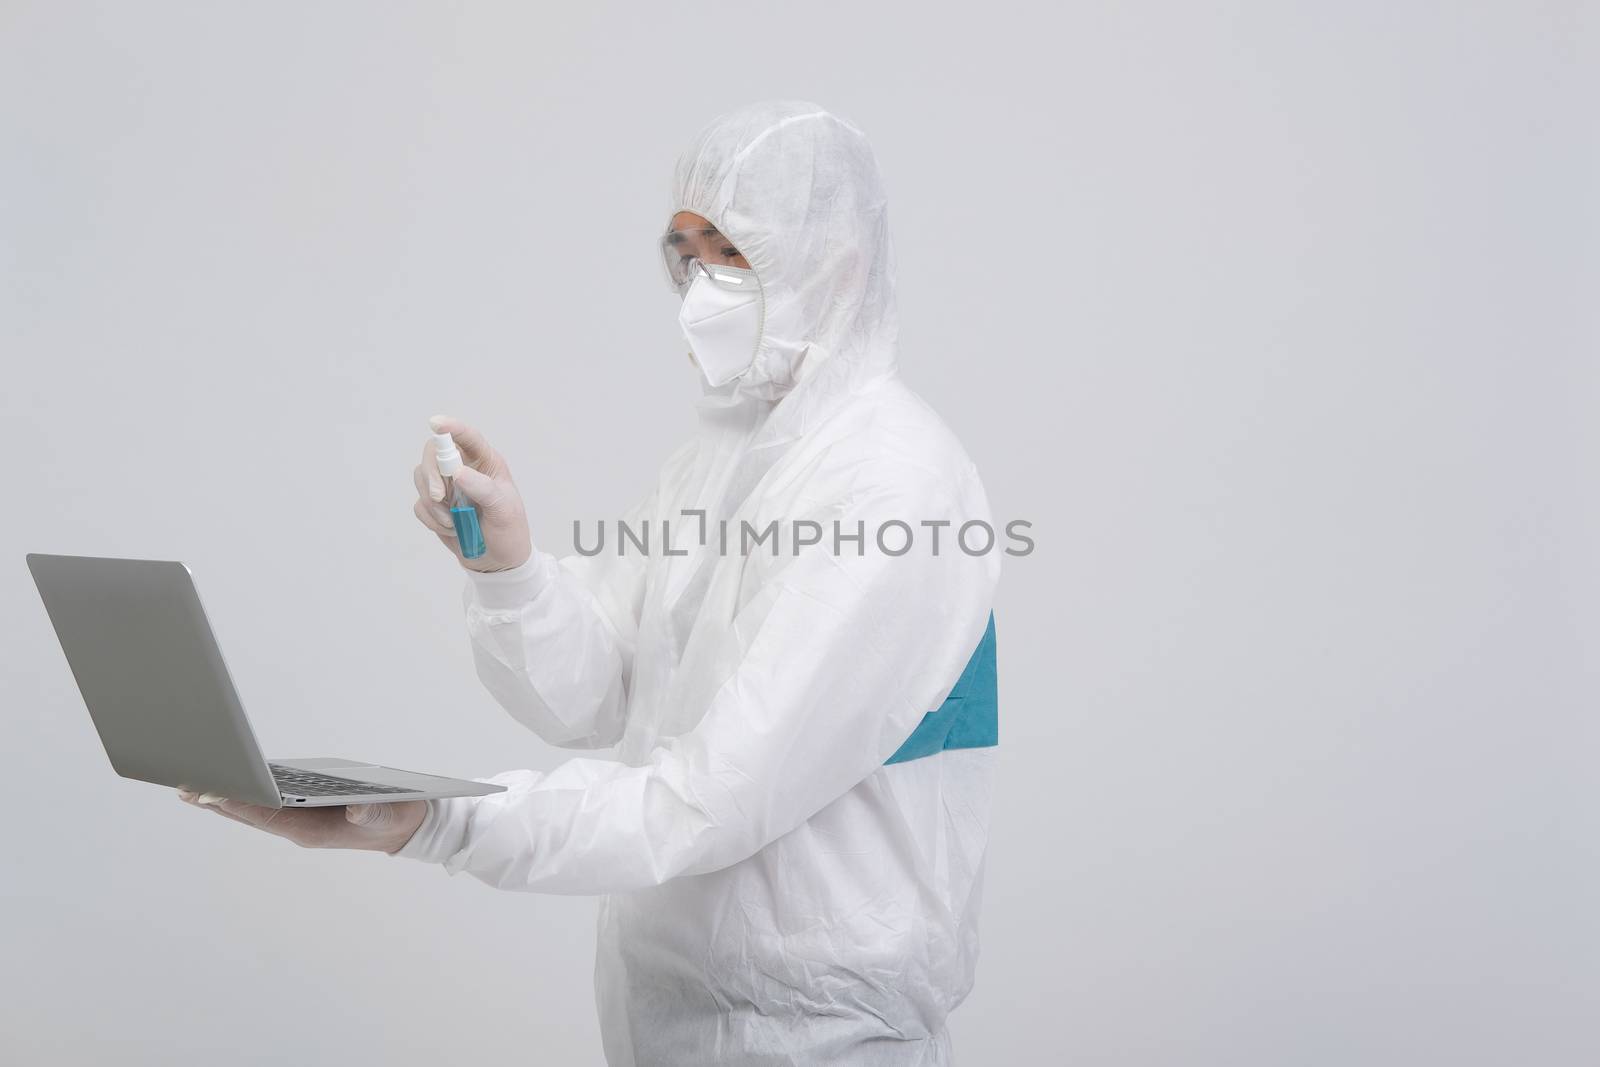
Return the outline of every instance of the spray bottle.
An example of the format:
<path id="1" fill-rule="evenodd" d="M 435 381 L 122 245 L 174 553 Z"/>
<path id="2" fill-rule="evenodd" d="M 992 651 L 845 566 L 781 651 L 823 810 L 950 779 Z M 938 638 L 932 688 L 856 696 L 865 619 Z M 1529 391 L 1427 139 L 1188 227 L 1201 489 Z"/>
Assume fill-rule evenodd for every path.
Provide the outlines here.
<path id="1" fill-rule="evenodd" d="M 453 524 L 457 535 L 460 554 L 465 559 L 475 559 L 485 554 L 486 546 L 475 505 L 454 483 L 454 476 L 462 466 L 461 455 L 449 433 L 433 433 L 432 437 L 439 471 L 444 480 L 444 500 L 448 503 Z"/>

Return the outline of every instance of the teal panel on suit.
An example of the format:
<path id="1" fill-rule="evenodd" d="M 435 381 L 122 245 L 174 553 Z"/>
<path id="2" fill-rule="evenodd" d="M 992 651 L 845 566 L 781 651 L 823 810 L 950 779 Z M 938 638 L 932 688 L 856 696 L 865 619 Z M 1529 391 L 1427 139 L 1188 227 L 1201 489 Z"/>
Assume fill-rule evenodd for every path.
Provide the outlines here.
<path id="1" fill-rule="evenodd" d="M 922 758 L 946 750 L 996 746 L 998 742 L 997 677 L 995 623 L 991 612 L 984 635 L 949 696 L 939 708 L 926 714 L 916 730 L 887 761 L 886 765 Z"/>

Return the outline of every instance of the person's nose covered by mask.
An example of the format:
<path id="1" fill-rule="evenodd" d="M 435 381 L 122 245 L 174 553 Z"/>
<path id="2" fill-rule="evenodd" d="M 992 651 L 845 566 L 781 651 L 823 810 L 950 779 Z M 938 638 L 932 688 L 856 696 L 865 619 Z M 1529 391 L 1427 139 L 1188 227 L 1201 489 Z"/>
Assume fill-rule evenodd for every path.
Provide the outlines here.
<path id="1" fill-rule="evenodd" d="M 670 280 L 683 299 L 678 318 L 692 358 L 711 387 L 723 386 L 743 375 L 751 367 L 761 340 L 764 307 L 761 288 L 754 271 L 743 265 L 743 257 L 712 228 L 670 230 L 661 241 Z"/>
<path id="2" fill-rule="evenodd" d="M 747 371 L 753 362 L 760 339 L 762 324 L 762 297 L 755 273 L 750 270 L 730 267 L 701 265 L 685 290 L 679 323 L 695 361 L 709 385 L 716 387 L 729 383 Z"/>

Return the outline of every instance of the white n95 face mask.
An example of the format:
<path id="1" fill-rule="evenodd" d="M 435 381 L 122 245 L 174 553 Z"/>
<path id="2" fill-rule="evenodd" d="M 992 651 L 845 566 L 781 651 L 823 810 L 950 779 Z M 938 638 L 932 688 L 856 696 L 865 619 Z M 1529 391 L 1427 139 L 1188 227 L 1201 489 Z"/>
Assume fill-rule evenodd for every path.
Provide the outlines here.
<path id="1" fill-rule="evenodd" d="M 761 291 L 754 272 L 747 269 L 716 265 L 702 265 L 694 273 L 685 293 L 679 316 L 679 323 L 695 361 L 709 385 L 717 388 L 743 375 L 752 365 L 761 336 L 763 321 L 763 303 Z"/>

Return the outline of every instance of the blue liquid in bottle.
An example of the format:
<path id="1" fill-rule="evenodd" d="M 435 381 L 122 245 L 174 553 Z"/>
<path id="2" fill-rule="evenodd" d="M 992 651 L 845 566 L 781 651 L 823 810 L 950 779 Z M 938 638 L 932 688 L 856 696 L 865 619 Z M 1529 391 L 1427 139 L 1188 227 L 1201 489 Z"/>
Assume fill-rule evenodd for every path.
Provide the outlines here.
<path id="1" fill-rule="evenodd" d="M 458 491 L 454 496 L 450 511 L 453 524 L 457 535 L 459 548 L 463 559 L 474 559 L 482 556 L 486 550 L 486 546 L 475 506 Z"/>

